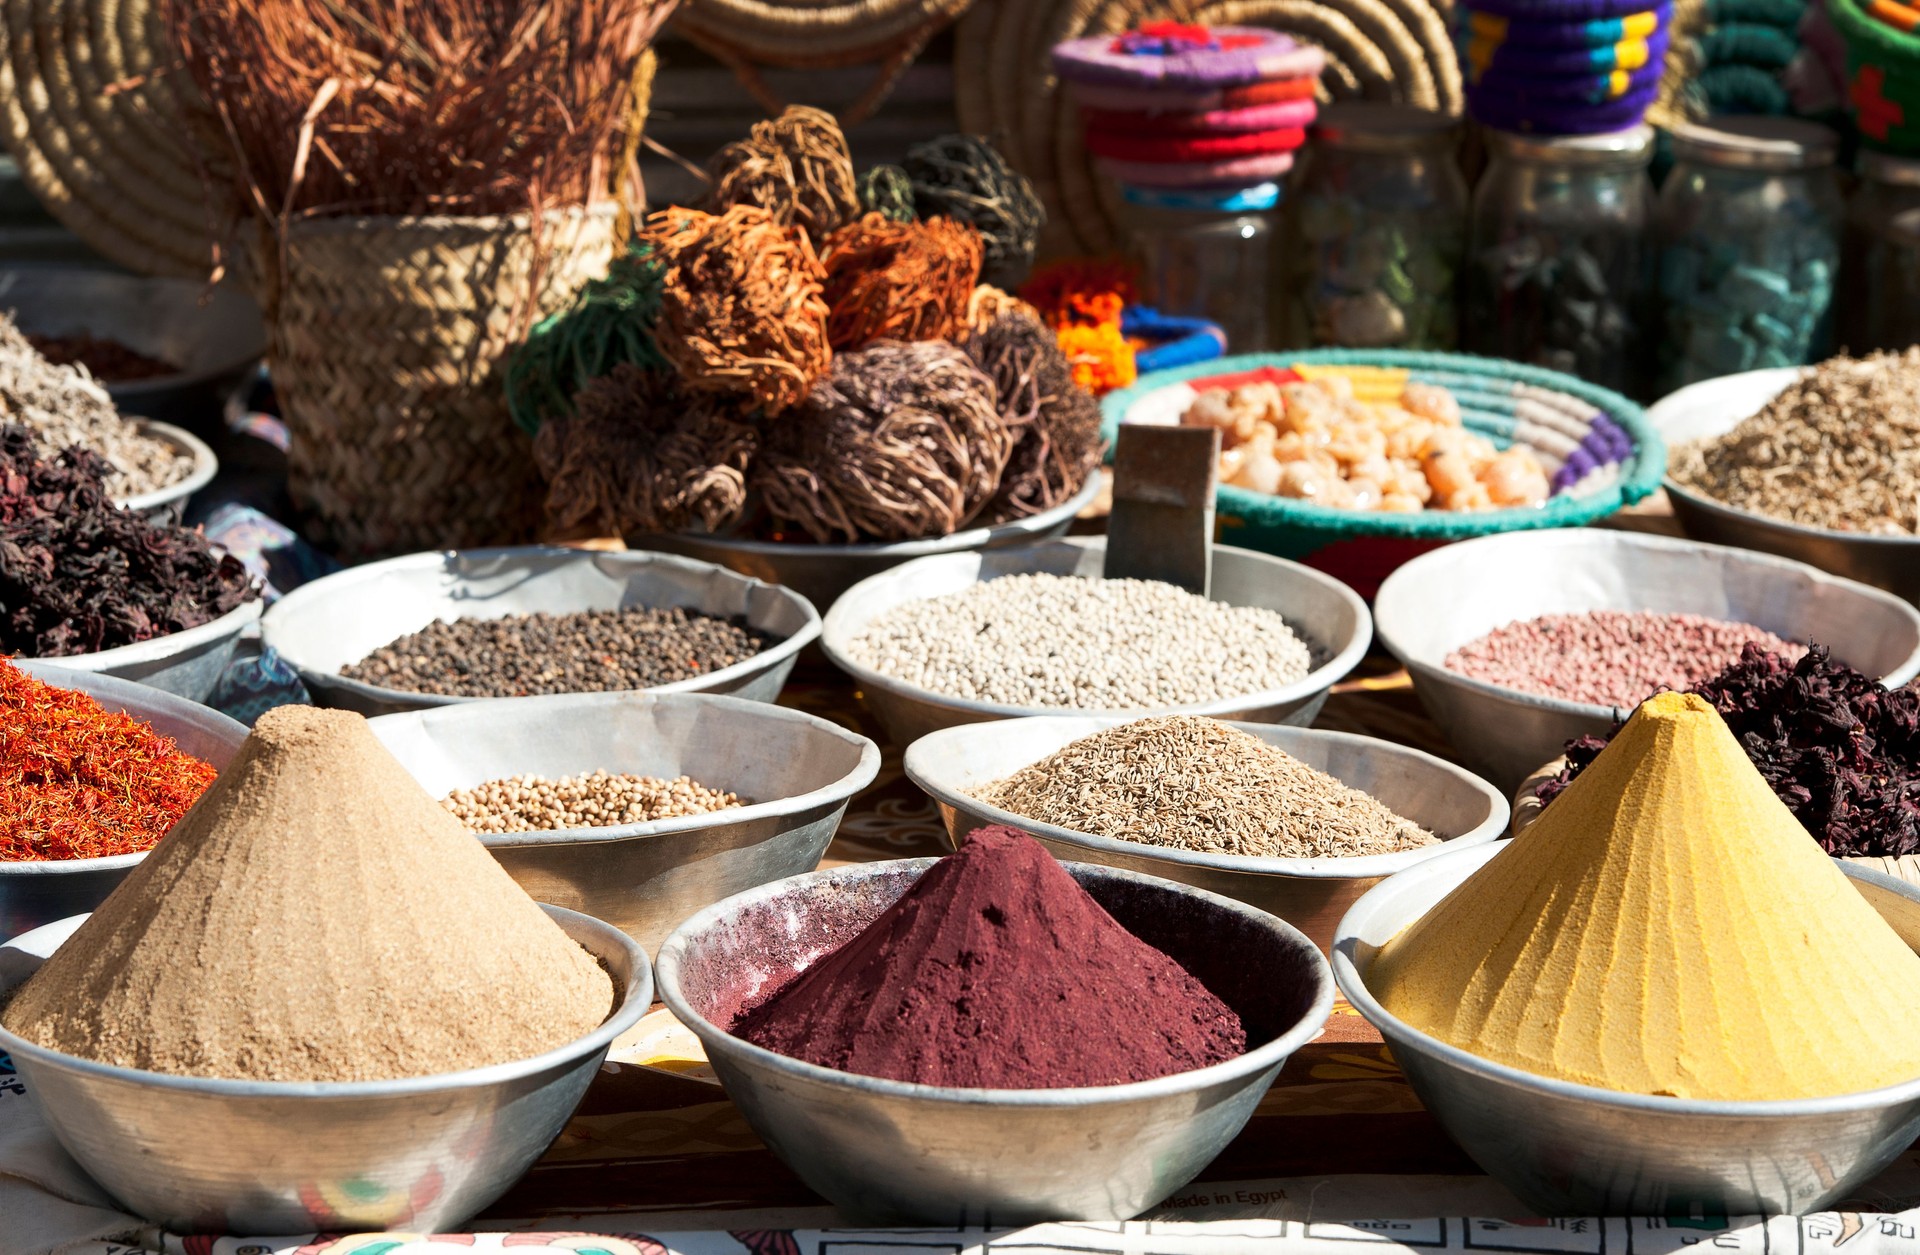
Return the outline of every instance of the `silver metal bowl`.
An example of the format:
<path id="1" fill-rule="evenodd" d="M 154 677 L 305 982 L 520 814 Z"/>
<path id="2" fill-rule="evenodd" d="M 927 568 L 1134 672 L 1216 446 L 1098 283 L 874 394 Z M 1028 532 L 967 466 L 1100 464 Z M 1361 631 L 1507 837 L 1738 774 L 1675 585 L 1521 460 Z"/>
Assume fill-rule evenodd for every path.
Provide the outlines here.
<path id="1" fill-rule="evenodd" d="M 1421 703 L 1468 764 L 1508 794 L 1522 779 L 1579 735 L 1603 735 L 1626 710 L 1529 694 L 1458 675 L 1442 665 L 1452 651 L 1507 623 L 1542 615 L 1603 609 L 1693 614 L 1753 624 L 1787 639 L 1829 645 L 1835 657 L 1894 687 L 1920 674 L 1920 613 L 1894 595 L 1787 559 L 1699 542 L 1597 529 L 1562 529 L 1475 538 L 1412 559 L 1384 582 L 1373 608 L 1381 643 L 1407 667 Z"/>
<path id="2" fill-rule="evenodd" d="M 1051 716 L 952 727 L 919 739 L 905 752 L 905 774 L 935 801 L 953 845 L 978 828 L 1003 823 L 1034 835 L 1057 856 L 1159 876 L 1248 903 L 1293 924 L 1325 952 L 1331 950 L 1335 925 L 1351 904 L 1383 878 L 1450 849 L 1493 841 L 1505 831 L 1510 810 L 1503 794 L 1465 770 L 1417 750 L 1361 735 L 1269 724 L 1229 723 L 1357 789 L 1446 840 L 1442 844 L 1405 852 L 1344 858 L 1253 857 L 1160 848 L 1046 824 L 982 803 L 971 792 L 1006 777 L 1081 738 L 1130 721 L 1130 717 Z"/>
<path id="3" fill-rule="evenodd" d="M 1100 477 L 1096 472 L 1073 497 L 1050 510 L 992 527 L 973 527 L 946 536 L 913 541 L 838 545 L 763 541 L 693 533 L 656 534 L 638 538 L 643 547 L 701 559 L 756 578 L 793 589 L 817 606 L 830 606 L 857 582 L 909 561 L 933 555 L 996 549 L 1064 535 L 1077 515 L 1099 494 Z"/>
<path id="4" fill-rule="evenodd" d="M 262 600 L 256 596 L 224 615 L 198 627 L 118 648 L 42 660 L 66 670 L 91 672 L 132 681 L 198 703 L 207 700 L 232 658 L 243 633 L 263 616 Z"/>
<path id="5" fill-rule="evenodd" d="M 677 1018 L 699 1037 L 727 1092 L 755 1132 L 809 1186 L 860 1222 L 1017 1225 L 1060 1220 L 1112 1221 L 1130 1218 L 1197 1176 L 1242 1128 L 1290 1053 L 1323 1030 L 1333 993 L 1325 958 L 1299 931 L 1261 911 L 1200 890 L 1110 868 L 1068 863 L 1067 869 L 1120 924 L 1177 960 L 1243 1017 L 1252 1047 L 1246 1055 L 1211 1067 L 1134 1084 L 1054 1090 L 965 1089 L 910 1084 L 841 1072 L 782 1056 L 726 1032 L 743 1003 L 844 943 L 895 901 L 936 860 L 923 858 L 823 870 L 749 891 L 702 911 L 681 925 L 660 950 L 657 966 L 661 997 Z"/>
<path id="6" fill-rule="evenodd" d="M 186 478 L 170 486 L 121 500 L 120 506 L 142 514 L 154 522 L 180 524 L 192 496 L 212 482 L 218 471 L 218 461 L 212 449 L 198 437 L 180 427 L 149 420 L 138 423 L 139 430 L 144 434 L 164 441 L 189 454 L 193 460 L 193 469 Z"/>
<path id="7" fill-rule="evenodd" d="M 247 737 L 247 728 L 225 715 L 162 690 L 112 676 L 69 670 L 53 663 L 22 660 L 15 665 L 43 683 L 88 694 L 109 711 L 122 712 L 149 725 L 155 731 L 174 740 L 180 750 L 223 770 Z M 0 862 L 0 940 L 96 908 L 146 854 L 137 853 L 109 857 L 60 861 Z"/>
<path id="8" fill-rule="evenodd" d="M 1920 1080 L 1851 1095 L 1769 1102 L 1711 1102 L 1624 1093 L 1546 1078 L 1480 1058 L 1419 1031 L 1386 1012 L 1368 989 L 1365 978 L 1379 950 L 1504 848 L 1505 842 L 1446 854 L 1400 874 L 1367 893 L 1340 923 L 1333 964 L 1340 991 L 1381 1033 L 1422 1103 L 1478 1164 L 1542 1216 L 1685 1215 L 1698 1208 L 1721 1215 L 1789 1215 L 1820 1211 L 1886 1166 L 1920 1135 Z M 1907 943 L 1920 948 L 1920 889 L 1842 862 L 1842 870 Z"/>
<path id="9" fill-rule="evenodd" d="M 705 906 L 749 888 L 816 868 L 853 795 L 874 781 L 881 761 L 874 743 L 825 720 L 766 703 L 713 695 L 611 692 L 475 702 L 375 718 L 369 727 L 433 796 L 524 773 L 554 778 L 601 770 L 671 779 L 683 774 L 746 798 L 747 804 L 724 812 L 600 828 L 479 835 L 481 841 L 530 896 L 606 919 L 653 953 L 678 922 Z"/>
<path id="10" fill-rule="evenodd" d="M 379 648 L 439 620 L 503 617 L 534 612 L 565 613 L 633 607 L 682 607 L 712 615 L 741 616 L 748 625 L 784 639 L 735 665 L 646 691 L 723 693 L 769 703 L 777 698 L 801 650 L 820 633 L 820 616 L 800 595 L 704 562 L 645 551 L 603 552 L 536 546 L 418 553 L 354 567 L 305 584 L 274 603 L 261 623 L 262 642 L 293 664 L 318 705 L 351 709 L 370 716 L 461 704 L 479 699 L 409 692 L 344 678 L 339 671 Z"/>
<path id="11" fill-rule="evenodd" d="M 852 660 L 847 644 L 881 614 L 907 603 L 945 595 L 1000 576 L 1033 572 L 1099 578 L 1104 564 L 1105 538 L 1071 538 L 1018 547 L 920 559 L 860 582 L 830 608 L 823 631 L 822 648 L 831 661 L 852 677 L 893 743 L 904 745 L 945 727 L 1023 716 L 1190 713 L 1265 723 L 1310 724 L 1324 705 L 1332 686 L 1362 660 L 1372 639 L 1372 620 L 1362 599 L 1338 580 L 1299 564 L 1253 551 L 1214 546 L 1211 599 L 1234 605 L 1262 607 L 1280 612 L 1313 651 L 1315 667 L 1305 678 L 1284 687 L 1203 703 L 1133 711 L 1075 711 L 1002 705 L 939 694 L 876 672 Z"/>
<path id="12" fill-rule="evenodd" d="M 1920 603 L 1920 536 L 1867 535 L 1816 528 L 1731 507 L 1669 478 L 1664 485 L 1677 521 L 1689 536 L 1708 542 L 1742 547 L 1795 559 L 1834 573 L 1893 592 L 1911 602 Z M 1721 436 L 1763 408 L 1805 372 L 1797 368 L 1779 368 L 1741 373 L 1689 386 L 1665 398 L 1648 413 L 1671 443 Z"/>
<path id="13" fill-rule="evenodd" d="M 589 917 L 547 905 L 547 914 L 606 967 L 619 989 L 614 1011 L 598 1029 L 567 1045 L 525 1060 L 417 1078 L 352 1083 L 266 1082 L 170 1075 L 97 1063 L 38 1046 L 0 1028 L 0 1041 L 54 1135 L 71 1155 L 123 1208 L 172 1231 L 272 1234 L 402 1229 L 433 1233 L 455 1229 L 511 1187 L 561 1132 L 617 1036 L 631 1027 L 650 1006 L 654 986 L 645 953 L 619 930 Z M 0 948 L 0 1001 L 36 967 L 30 956 L 45 954 L 83 921 L 74 918 Z"/>

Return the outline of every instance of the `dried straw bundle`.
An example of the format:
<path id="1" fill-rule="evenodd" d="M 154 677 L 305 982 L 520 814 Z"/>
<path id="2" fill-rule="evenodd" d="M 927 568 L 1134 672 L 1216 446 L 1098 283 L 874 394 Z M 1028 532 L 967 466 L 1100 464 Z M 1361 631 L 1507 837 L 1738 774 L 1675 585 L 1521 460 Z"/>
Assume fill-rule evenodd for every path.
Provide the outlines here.
<path id="1" fill-rule="evenodd" d="M 994 495 L 1015 438 L 996 412 L 993 385 L 958 348 L 941 342 L 883 343 L 834 357 L 830 375 L 817 386 L 794 418 L 773 428 L 748 480 L 775 522 L 802 531 L 818 543 L 906 540 L 950 534 L 970 522 Z"/>
<path id="2" fill-rule="evenodd" d="M 657 347 L 691 392 L 746 393 L 767 416 L 774 416 L 799 403 L 828 368 L 827 306 L 821 295 L 826 274 L 803 230 L 780 225 L 765 208 L 738 204 L 717 216 L 690 209 L 670 209 L 650 217 L 637 239 L 664 263 L 661 311 L 655 333 Z"/>
<path id="3" fill-rule="evenodd" d="M 549 536 L 559 539 L 685 530 L 699 525 L 716 532 L 738 521 L 746 507 L 746 471 L 760 441 L 756 429 L 739 415 L 731 398 L 680 394 L 671 373 L 621 363 L 606 377 L 592 381 L 575 396 L 572 416 L 549 419 L 534 440 L 535 455 L 548 484 L 546 511 Z"/>
<path id="4" fill-rule="evenodd" d="M 968 303 L 979 276 L 982 257 L 981 237 L 972 228 L 945 218 L 928 222 L 895 223 L 873 212 L 833 233 L 828 239 L 824 257 L 826 271 L 825 298 L 829 309 L 828 336 L 834 350 L 858 349 L 876 340 L 955 340 L 963 334 Z"/>
<path id="5" fill-rule="evenodd" d="M 1045 223 L 1045 210 L 1029 180 L 1010 166 L 995 146 L 980 136 L 953 134 L 920 143 L 909 149 L 903 167 L 911 182 L 916 213 L 922 218 L 948 217 L 970 224 L 982 234 L 985 248 L 984 270 L 997 281 L 1018 283 L 1032 266 L 1039 235 Z"/>
<path id="6" fill-rule="evenodd" d="M 1035 316 L 1012 309 L 970 339 L 966 353 L 994 383 L 999 415 L 1017 440 L 998 489 L 983 516 L 993 523 L 1030 516 L 1060 504 L 1081 488 L 1102 459 L 1101 412 L 1097 399 L 1074 383 L 1072 366 L 1059 347 L 1054 334 Z"/>
<path id="7" fill-rule="evenodd" d="M 752 205 L 769 211 L 780 226 L 798 225 L 819 249 L 828 235 L 860 214 L 861 208 L 850 154 L 844 134 L 831 114 L 811 107 L 792 106 L 776 118 L 753 125 L 748 137 L 724 146 L 707 165 L 712 184 L 706 207 L 717 215 L 736 205 Z"/>
<path id="8" fill-rule="evenodd" d="M 294 215 L 495 215 L 591 203 L 635 173 L 611 170 L 621 152 L 618 134 L 636 103 L 632 89 L 636 65 L 672 0 L 171 0 L 164 7 L 169 37 L 214 112 L 234 160 L 240 209 L 277 224 Z"/>

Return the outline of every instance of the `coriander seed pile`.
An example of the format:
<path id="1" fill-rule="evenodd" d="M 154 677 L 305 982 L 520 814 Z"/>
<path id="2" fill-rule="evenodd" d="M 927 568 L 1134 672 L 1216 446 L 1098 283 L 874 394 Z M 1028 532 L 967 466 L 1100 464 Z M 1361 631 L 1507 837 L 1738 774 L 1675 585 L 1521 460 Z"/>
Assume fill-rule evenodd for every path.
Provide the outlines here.
<path id="1" fill-rule="evenodd" d="M 1216 602 L 1157 581 L 1020 574 L 984 581 L 959 592 L 902 605 L 879 616 L 846 647 L 854 662 L 936 693 L 1005 705 L 1066 709 L 1140 709 L 1216 701 L 1285 686 L 1306 677 L 1313 664 L 1310 650 L 1276 611 Z"/>
<path id="2" fill-rule="evenodd" d="M 1245 732 L 1205 717 L 1168 716 L 1138 720 L 1086 737 L 974 794 L 981 801 L 1024 817 L 1079 832 L 1173 849 L 1261 857 L 1342 857 L 1397 852 L 1433 845 L 1439 838 L 1374 799 Z"/>
<path id="3" fill-rule="evenodd" d="M 742 799 L 730 792 L 709 788 L 683 775 L 671 780 L 602 770 L 555 779 L 524 775 L 486 782 L 469 789 L 456 790 L 441 801 L 443 806 L 475 833 L 503 833 L 564 830 L 634 824 L 715 812 L 742 805 Z"/>

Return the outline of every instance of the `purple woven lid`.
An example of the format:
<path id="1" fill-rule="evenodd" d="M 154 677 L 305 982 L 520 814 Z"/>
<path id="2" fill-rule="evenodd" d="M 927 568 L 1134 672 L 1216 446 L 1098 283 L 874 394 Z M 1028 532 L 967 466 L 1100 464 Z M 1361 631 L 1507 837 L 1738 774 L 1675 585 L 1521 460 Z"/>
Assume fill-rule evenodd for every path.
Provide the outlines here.
<path id="1" fill-rule="evenodd" d="M 1165 86 L 1186 89 L 1218 88 L 1278 78 L 1293 78 L 1318 74 L 1325 64 L 1325 54 L 1318 48 L 1299 43 L 1282 33 L 1256 27 L 1178 28 L 1205 31 L 1207 42 L 1155 39 L 1142 32 L 1077 38 L 1056 45 L 1051 53 L 1055 71 L 1062 79 L 1076 83 Z"/>
<path id="2" fill-rule="evenodd" d="M 1608 73 L 1619 67 L 1621 61 L 1638 59 L 1638 63 L 1627 67 L 1630 71 L 1664 65 L 1669 39 L 1668 31 L 1662 29 L 1644 41 L 1633 41 L 1623 55 L 1621 43 L 1594 48 L 1559 48 L 1529 45 L 1503 44 L 1494 50 L 1483 66 L 1475 68 L 1462 56 L 1462 67 L 1470 83 L 1501 74 L 1537 77 L 1551 75 Z"/>
<path id="3" fill-rule="evenodd" d="M 1467 89 L 1468 112 L 1479 122 L 1496 129 L 1525 134 L 1556 135 L 1592 134 L 1623 129 L 1637 124 L 1657 97 L 1657 87 L 1649 87 L 1601 105 Z"/>
<path id="4" fill-rule="evenodd" d="M 1645 0 L 1473 0 L 1467 7 L 1474 11 L 1506 17 L 1517 23 L 1546 25 L 1623 17 L 1652 8 Z"/>
<path id="5" fill-rule="evenodd" d="M 1671 0 L 1659 4 L 1644 0 L 1629 11 L 1613 17 L 1561 19 L 1543 16 L 1509 17 L 1473 7 L 1458 7 L 1452 20 L 1456 40 L 1487 40 L 1503 48 L 1518 46 L 1532 48 L 1575 49 L 1609 46 L 1629 39 L 1644 39 L 1670 26 L 1673 14 Z"/>
<path id="6" fill-rule="evenodd" d="M 1657 62 L 1624 75 L 1624 88 L 1616 81 L 1613 74 L 1569 73 L 1536 76 L 1497 68 L 1489 70 L 1470 86 L 1481 95 L 1507 96 L 1516 99 L 1541 100 L 1592 105 L 1609 104 L 1657 86 L 1664 73 L 1664 64 Z"/>

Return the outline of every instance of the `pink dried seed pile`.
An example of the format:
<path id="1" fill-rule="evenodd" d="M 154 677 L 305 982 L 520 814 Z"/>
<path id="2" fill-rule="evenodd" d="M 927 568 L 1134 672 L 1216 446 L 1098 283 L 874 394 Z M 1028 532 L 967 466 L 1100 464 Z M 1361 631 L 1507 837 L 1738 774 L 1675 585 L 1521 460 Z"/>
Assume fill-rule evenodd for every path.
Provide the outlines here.
<path id="1" fill-rule="evenodd" d="M 1473 679 L 1542 696 L 1630 709 L 1662 689 L 1686 690 L 1716 675 L 1738 659 L 1745 644 L 1754 643 L 1793 662 L 1806 652 L 1806 646 L 1787 641 L 1756 626 L 1693 615 L 1646 612 L 1594 611 L 1571 614 L 1551 614 L 1507 624 L 1454 651 L 1445 659 L 1445 668 Z"/>

